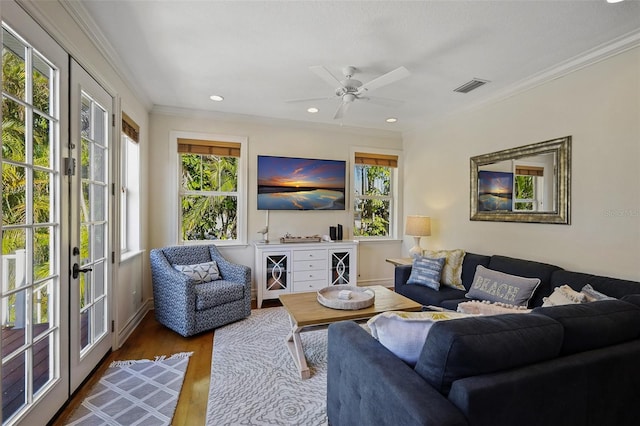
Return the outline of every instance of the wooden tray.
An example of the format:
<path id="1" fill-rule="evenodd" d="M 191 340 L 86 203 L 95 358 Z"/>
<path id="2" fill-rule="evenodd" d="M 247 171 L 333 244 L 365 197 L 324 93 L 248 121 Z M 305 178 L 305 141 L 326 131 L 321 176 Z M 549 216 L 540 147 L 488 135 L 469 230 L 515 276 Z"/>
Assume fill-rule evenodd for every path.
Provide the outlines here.
<path id="1" fill-rule="evenodd" d="M 363 309 L 373 305 L 375 301 L 375 292 L 372 290 L 352 285 L 333 285 L 317 291 L 317 299 L 320 304 L 329 308 L 345 310 L 354 310 Z M 347 290 L 351 291 L 351 299 L 342 299 L 338 298 L 339 292 L 343 290 Z"/>
<path id="2" fill-rule="evenodd" d="M 321 237 L 317 236 L 314 236 L 310 237 L 281 237 L 280 240 L 281 243 L 316 243 L 321 241 Z"/>

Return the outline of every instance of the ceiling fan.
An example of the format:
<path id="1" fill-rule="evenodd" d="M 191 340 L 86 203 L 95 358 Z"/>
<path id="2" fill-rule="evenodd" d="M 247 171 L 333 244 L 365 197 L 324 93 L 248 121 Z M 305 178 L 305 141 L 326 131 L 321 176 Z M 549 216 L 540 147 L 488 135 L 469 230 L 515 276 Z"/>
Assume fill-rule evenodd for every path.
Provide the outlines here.
<path id="1" fill-rule="evenodd" d="M 352 103 L 358 100 L 370 101 L 376 103 L 386 106 L 399 106 L 402 102 L 397 100 L 368 96 L 364 96 L 369 92 L 400 80 L 410 75 L 410 73 L 403 65 L 364 84 L 360 81 L 353 78 L 354 74 L 359 70 L 351 65 L 346 67 L 342 70 L 344 77 L 343 81 L 337 78 L 323 66 L 311 66 L 310 70 L 335 88 L 335 95 L 328 97 L 310 98 L 290 100 L 286 102 L 301 102 L 330 99 L 338 99 L 341 101 L 339 106 L 334 115 L 334 119 L 338 119 L 342 118 Z"/>

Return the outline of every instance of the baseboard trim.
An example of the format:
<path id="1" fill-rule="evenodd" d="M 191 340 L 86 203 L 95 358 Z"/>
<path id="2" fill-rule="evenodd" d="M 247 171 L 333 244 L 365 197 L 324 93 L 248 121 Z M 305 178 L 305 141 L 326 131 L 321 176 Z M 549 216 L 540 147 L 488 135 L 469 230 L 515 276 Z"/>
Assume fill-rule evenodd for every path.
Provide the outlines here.
<path id="1" fill-rule="evenodd" d="M 138 310 L 125 324 L 123 328 L 118 331 L 117 340 L 117 347 L 113 349 L 119 349 L 126 341 L 131 334 L 137 327 L 141 323 L 143 319 L 149 311 L 153 309 L 153 299 L 148 299 L 141 306 Z"/>

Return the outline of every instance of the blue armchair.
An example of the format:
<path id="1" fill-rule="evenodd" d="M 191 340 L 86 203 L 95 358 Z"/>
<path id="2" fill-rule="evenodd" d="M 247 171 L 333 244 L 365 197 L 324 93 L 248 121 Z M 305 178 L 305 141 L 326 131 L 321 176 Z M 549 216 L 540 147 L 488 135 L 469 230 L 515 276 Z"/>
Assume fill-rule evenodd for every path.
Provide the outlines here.
<path id="1" fill-rule="evenodd" d="M 251 312 L 251 269 L 247 266 L 235 264 L 225 260 L 214 245 L 198 245 L 196 246 L 174 246 L 150 250 L 150 255 L 155 311 L 156 318 L 160 323 L 186 337 L 248 317 Z M 191 277 L 177 270 L 173 265 L 193 265 L 206 263 L 216 261 L 220 275 L 219 279 L 207 282 Z"/>

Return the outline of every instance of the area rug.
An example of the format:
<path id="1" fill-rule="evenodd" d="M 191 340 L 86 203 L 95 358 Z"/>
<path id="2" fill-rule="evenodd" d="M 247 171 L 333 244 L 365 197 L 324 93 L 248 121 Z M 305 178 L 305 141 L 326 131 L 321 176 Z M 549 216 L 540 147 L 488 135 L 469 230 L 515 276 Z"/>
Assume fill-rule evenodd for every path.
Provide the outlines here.
<path id="1" fill-rule="evenodd" d="M 90 393 L 76 410 L 66 424 L 87 426 L 106 425 L 170 425 L 175 411 L 189 360 L 192 352 L 173 354 L 168 358 L 161 356 L 151 360 L 114 361 L 106 371 L 100 380 L 92 389 Z"/>
<path id="2" fill-rule="evenodd" d="M 301 335 L 302 343 L 311 372 L 311 377 L 305 380 L 301 379 L 285 343 L 285 338 L 290 328 L 288 316 L 283 307 L 252 310 L 251 317 L 215 330 L 211 371 L 211 375 L 206 424 L 210 426 L 227 425 L 327 425 L 326 408 L 327 332 L 326 327 L 303 331 Z"/>

